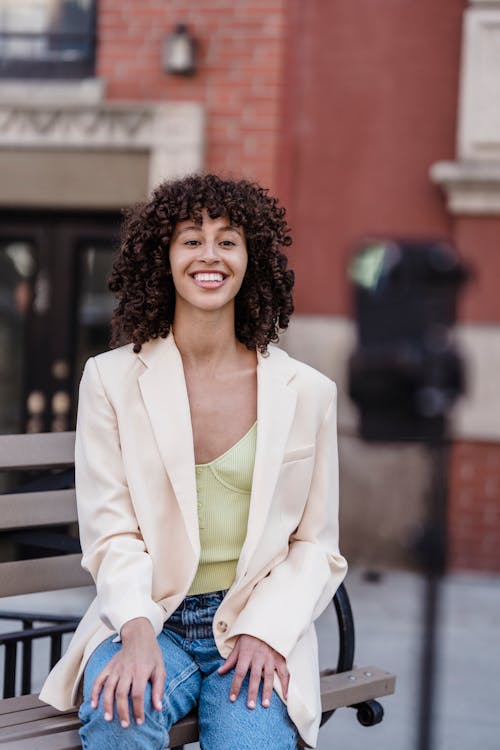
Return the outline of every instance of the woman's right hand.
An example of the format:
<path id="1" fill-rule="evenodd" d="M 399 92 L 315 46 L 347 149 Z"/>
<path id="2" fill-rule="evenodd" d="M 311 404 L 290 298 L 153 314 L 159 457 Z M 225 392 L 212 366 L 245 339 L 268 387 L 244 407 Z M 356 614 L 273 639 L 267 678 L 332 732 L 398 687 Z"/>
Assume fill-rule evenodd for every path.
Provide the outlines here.
<path id="1" fill-rule="evenodd" d="M 101 691 L 103 689 L 103 708 L 105 720 L 109 721 L 113 719 L 114 702 L 116 698 L 116 710 L 122 727 L 128 727 L 130 723 L 129 708 L 129 695 L 132 696 L 133 711 L 136 724 L 144 723 L 144 696 L 148 680 L 152 683 L 152 702 L 155 709 L 161 712 L 166 675 L 162 654 L 150 621 L 141 617 L 128 621 L 121 629 L 122 648 L 107 664 L 94 681 L 91 696 L 91 706 L 97 708 Z"/>

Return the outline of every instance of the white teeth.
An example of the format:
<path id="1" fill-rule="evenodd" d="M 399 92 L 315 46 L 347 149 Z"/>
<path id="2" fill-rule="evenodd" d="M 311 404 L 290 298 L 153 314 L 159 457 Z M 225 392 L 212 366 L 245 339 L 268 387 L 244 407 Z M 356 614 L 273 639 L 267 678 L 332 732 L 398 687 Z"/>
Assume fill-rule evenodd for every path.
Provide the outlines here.
<path id="1" fill-rule="evenodd" d="M 199 281 L 214 281 L 218 282 L 223 281 L 223 275 L 219 273 L 194 273 L 194 278 Z"/>

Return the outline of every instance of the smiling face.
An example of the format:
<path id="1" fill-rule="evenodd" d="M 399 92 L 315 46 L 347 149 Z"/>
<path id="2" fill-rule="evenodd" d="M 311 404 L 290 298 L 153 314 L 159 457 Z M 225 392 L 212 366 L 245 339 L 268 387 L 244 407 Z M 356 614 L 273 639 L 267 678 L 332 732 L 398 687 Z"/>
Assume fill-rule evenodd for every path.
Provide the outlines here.
<path id="1" fill-rule="evenodd" d="M 190 308 L 207 311 L 219 310 L 226 307 L 230 310 L 234 311 L 234 299 L 242 284 L 248 261 L 245 237 L 242 227 L 231 226 L 227 217 L 210 218 L 207 211 L 202 209 L 202 225 L 197 225 L 191 220 L 179 222 L 175 227 L 170 244 L 169 258 L 173 281 L 176 292 L 176 314 Z"/>

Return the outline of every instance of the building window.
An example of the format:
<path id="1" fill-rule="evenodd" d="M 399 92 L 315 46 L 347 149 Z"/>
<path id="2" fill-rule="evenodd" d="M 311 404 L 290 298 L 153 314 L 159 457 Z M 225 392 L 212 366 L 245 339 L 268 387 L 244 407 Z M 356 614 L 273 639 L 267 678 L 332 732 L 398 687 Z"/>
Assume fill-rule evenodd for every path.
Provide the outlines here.
<path id="1" fill-rule="evenodd" d="M 94 75 L 96 0 L 0 0 L 0 78 L 86 78 Z"/>

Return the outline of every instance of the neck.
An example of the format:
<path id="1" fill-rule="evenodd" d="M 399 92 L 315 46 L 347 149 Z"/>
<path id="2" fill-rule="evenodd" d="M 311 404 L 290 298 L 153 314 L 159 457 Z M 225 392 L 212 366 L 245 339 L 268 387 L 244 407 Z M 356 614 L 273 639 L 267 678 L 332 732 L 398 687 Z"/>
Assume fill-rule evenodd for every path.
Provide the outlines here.
<path id="1" fill-rule="evenodd" d="M 220 311 L 213 311 L 208 314 L 202 311 L 192 311 L 190 315 L 183 315 L 181 310 L 176 310 L 172 327 L 172 332 L 185 366 L 198 368 L 205 367 L 215 370 L 219 364 L 225 364 L 237 358 L 243 345 L 237 340 L 234 329 L 234 310 Z"/>

